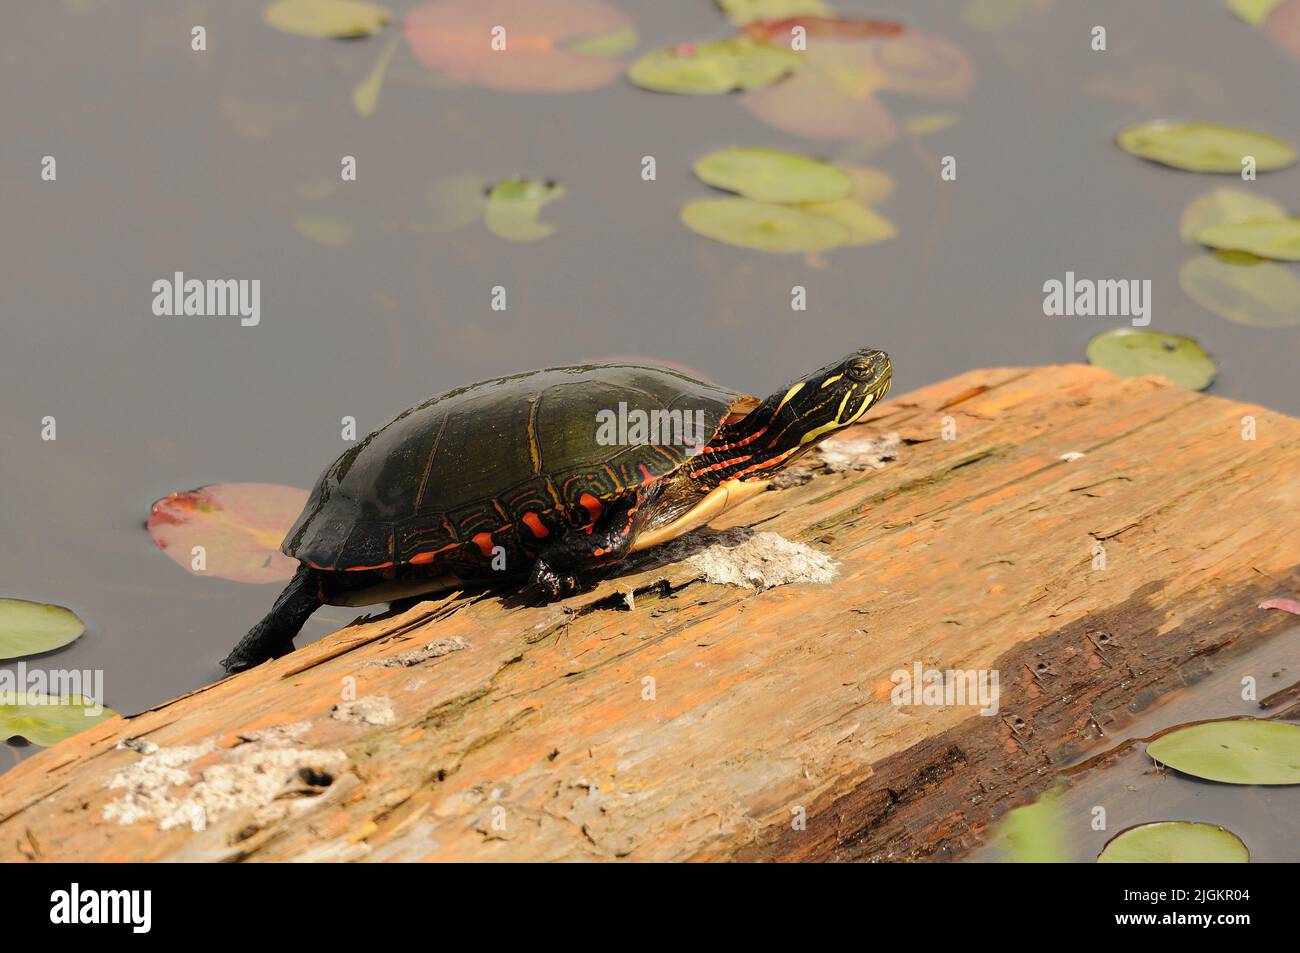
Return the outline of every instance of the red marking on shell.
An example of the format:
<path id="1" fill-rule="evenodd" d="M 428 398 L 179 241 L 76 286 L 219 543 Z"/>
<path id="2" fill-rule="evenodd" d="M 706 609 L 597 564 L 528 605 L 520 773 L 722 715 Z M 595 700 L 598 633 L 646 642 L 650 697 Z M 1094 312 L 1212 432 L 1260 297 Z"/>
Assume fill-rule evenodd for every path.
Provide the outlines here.
<path id="1" fill-rule="evenodd" d="M 600 500 L 588 493 L 583 493 L 580 497 L 579 502 L 587 511 L 592 523 L 599 519 L 604 507 Z"/>
<path id="2" fill-rule="evenodd" d="M 521 518 L 535 538 L 542 538 L 549 535 L 549 531 L 535 513 L 527 513 Z"/>
<path id="3" fill-rule="evenodd" d="M 418 565 L 427 564 L 433 562 L 439 554 L 451 550 L 458 548 L 459 544 L 453 543 L 434 551 L 420 553 L 413 556 L 407 561 L 411 564 Z"/>
<path id="4" fill-rule="evenodd" d="M 479 547 L 480 551 L 484 557 L 491 557 L 493 546 L 493 538 L 492 533 L 486 532 L 480 532 L 473 537 L 473 542 Z"/>

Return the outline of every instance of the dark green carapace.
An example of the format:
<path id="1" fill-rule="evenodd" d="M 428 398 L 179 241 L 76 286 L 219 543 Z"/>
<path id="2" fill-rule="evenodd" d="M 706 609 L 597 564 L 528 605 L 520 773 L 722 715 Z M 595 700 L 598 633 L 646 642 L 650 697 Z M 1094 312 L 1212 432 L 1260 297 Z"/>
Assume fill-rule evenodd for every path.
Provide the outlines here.
<path id="1" fill-rule="evenodd" d="M 853 423 L 888 391 L 892 370 L 887 354 L 864 348 L 760 400 L 663 367 L 628 364 L 583 365 L 534 371 L 454 389 L 411 408 L 346 452 L 325 470 L 281 548 L 303 564 L 271 610 L 222 663 L 232 673 L 288 652 L 304 620 L 321 604 L 362 605 L 464 584 L 526 577 L 540 598 L 553 599 L 576 592 L 582 573 L 616 563 L 633 551 L 670 539 L 743 497 L 735 488 L 755 486 L 835 431 Z"/>

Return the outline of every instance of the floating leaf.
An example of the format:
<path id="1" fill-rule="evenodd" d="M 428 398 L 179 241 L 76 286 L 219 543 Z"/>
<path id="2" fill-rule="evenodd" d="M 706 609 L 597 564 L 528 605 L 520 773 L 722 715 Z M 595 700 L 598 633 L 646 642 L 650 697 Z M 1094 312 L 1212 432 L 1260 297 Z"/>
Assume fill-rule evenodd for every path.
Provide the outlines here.
<path id="1" fill-rule="evenodd" d="M 18 693 L 11 695 L 0 693 L 0 739 L 21 737 L 34 744 L 47 747 L 116 716 L 117 712 L 78 695 L 72 695 L 59 699 L 37 693 Z"/>
<path id="2" fill-rule="evenodd" d="M 794 37 L 794 27 L 802 28 L 808 39 L 835 39 L 848 40 L 897 35 L 903 32 L 902 25 L 894 21 L 828 16 L 790 16 L 783 18 L 757 20 L 745 25 L 741 32 L 752 38 L 768 44 L 790 46 Z"/>
<path id="3" fill-rule="evenodd" d="M 390 19 L 390 12 L 382 6 L 357 0 L 276 0 L 263 11 L 266 22 L 279 30 L 296 35 L 320 38 L 354 38 L 367 36 L 382 30 Z"/>
<path id="4" fill-rule="evenodd" d="M 761 202 L 739 197 L 728 197 L 690 202 L 681 211 L 682 222 L 689 228 L 699 234 L 727 244 L 776 252 L 803 252 L 829 249 L 846 243 L 851 237 L 847 227 L 826 216 L 787 206 Z"/>
<path id="5" fill-rule="evenodd" d="M 848 196 L 853 189 L 853 180 L 845 171 L 812 158 L 779 150 L 763 148 L 728 148 L 709 153 L 696 161 L 693 167 L 695 174 L 707 184 L 759 201 L 779 203 L 827 201 Z"/>
<path id="6" fill-rule="evenodd" d="M 0 660 L 21 658 L 54 650 L 70 643 L 84 633 L 84 624 L 72 611 L 61 606 L 37 603 L 19 599 L 0 598 Z"/>
<path id="7" fill-rule="evenodd" d="M 758 20 L 773 20 L 805 16 L 825 16 L 831 13 L 830 7 L 822 0 L 717 0 L 719 8 L 732 24 L 739 26 Z"/>
<path id="8" fill-rule="evenodd" d="M 1252 719 L 1236 719 L 1195 724 L 1173 730 L 1147 745 L 1147 754 L 1156 761 L 1182 773 L 1207 780 L 1231 784 L 1254 785 L 1300 784 L 1300 725 Z"/>
<path id="9" fill-rule="evenodd" d="M 1068 841 L 1064 834 L 1065 825 L 1058 795 L 1054 792 L 1047 792 L 1036 802 L 1011 810 L 998 821 L 992 832 L 992 837 L 1002 858 L 1012 863 L 1053 863 L 1068 862 L 1070 858 Z"/>
<path id="10" fill-rule="evenodd" d="M 1230 11 L 1246 22 L 1255 25 L 1261 24 L 1273 9 L 1280 4 L 1283 0 L 1226 0 L 1226 4 Z"/>
<path id="11" fill-rule="evenodd" d="M 1271 11 L 1263 22 L 1263 28 L 1267 36 L 1275 43 L 1295 56 L 1300 57 L 1300 0 L 1286 0 Z"/>
<path id="12" fill-rule="evenodd" d="M 1209 824 L 1178 821 L 1162 821 L 1137 826 L 1122 832 L 1108 842 L 1096 860 L 1100 863 L 1246 863 L 1249 859 L 1249 851 L 1239 837 L 1224 828 Z"/>
<path id="13" fill-rule="evenodd" d="M 300 216 L 294 219 L 294 227 L 300 234 L 320 244 L 331 247 L 341 247 L 353 243 L 354 233 L 351 224 L 341 220 Z"/>
<path id="14" fill-rule="evenodd" d="M 362 117 L 369 117 L 375 112 L 385 75 L 399 42 L 397 38 L 393 38 L 387 45 L 369 76 L 353 91 L 352 100 L 355 109 Z"/>
<path id="15" fill-rule="evenodd" d="M 1178 386 L 1190 390 L 1202 390 L 1212 382 L 1216 371 L 1214 362 L 1193 338 L 1144 329 L 1116 328 L 1101 333 L 1092 338 L 1087 347 L 1087 355 L 1091 363 L 1105 368 L 1123 378 L 1153 374 L 1165 376 Z"/>
<path id="16" fill-rule="evenodd" d="M 1220 173 L 1241 173 L 1243 157 L 1254 156 L 1257 171 L 1271 171 L 1290 166 L 1296 159 L 1296 150 L 1283 140 L 1268 134 L 1246 129 L 1211 123 L 1194 122 L 1150 121 L 1127 127 L 1117 135 L 1116 142 L 1125 151 L 1149 160 L 1183 170 Z"/>
<path id="17" fill-rule="evenodd" d="M 1290 268 L 1238 253 L 1221 252 L 1191 259 L 1182 266 L 1179 277 L 1181 287 L 1187 295 L 1207 310 L 1237 324 L 1266 328 L 1300 327 L 1300 280 Z"/>
<path id="18" fill-rule="evenodd" d="M 891 239 L 896 236 L 897 230 L 891 221 L 855 200 L 846 198 L 827 202 L 811 203 L 802 203 L 798 207 L 807 211 L 826 216 L 845 226 L 849 231 L 849 236 L 845 243 L 851 245 L 865 245 Z"/>
<path id="19" fill-rule="evenodd" d="M 565 49 L 608 58 L 619 57 L 633 49 L 637 45 L 638 37 L 634 28 L 629 25 L 606 33 L 583 37 L 567 41 L 563 44 Z"/>
<path id="20" fill-rule="evenodd" d="M 920 136 L 929 135 L 951 127 L 959 120 L 956 115 L 949 113 L 940 113 L 936 114 L 924 114 L 911 117 L 905 121 L 904 128 L 913 135 Z"/>
<path id="21" fill-rule="evenodd" d="M 718 94 L 764 87 L 788 75 L 801 65 L 800 55 L 791 50 L 776 48 L 744 38 L 733 38 L 721 41 L 679 45 L 651 51 L 633 63 L 628 70 L 628 81 L 642 88 L 658 92 L 693 95 Z"/>
<path id="22" fill-rule="evenodd" d="M 970 28 L 991 32 L 995 32 L 1007 29 L 1015 25 L 1028 15 L 1042 12 L 1051 7 L 1051 0 L 968 0 L 963 15 L 963 20 Z"/>
<path id="23" fill-rule="evenodd" d="M 412 221 L 409 226 L 412 231 L 418 233 L 442 233 L 471 224 L 483 216 L 491 186 L 483 177 L 471 173 L 438 179 L 428 191 L 428 199 L 432 211 L 427 221 L 422 215 Z"/>
<path id="24" fill-rule="evenodd" d="M 740 103 L 756 117 L 780 130 L 807 138 L 865 141 L 877 145 L 891 142 L 897 134 L 895 119 L 876 97 L 879 92 L 889 91 L 929 97 L 953 98 L 966 95 L 972 78 L 969 61 L 960 50 L 940 38 L 912 33 L 853 40 L 840 37 L 819 39 L 800 55 L 804 64 L 794 75 L 774 85 L 744 93 Z"/>
<path id="25" fill-rule="evenodd" d="M 1245 221 L 1231 222 L 1208 226 L 1197 231 L 1194 237 L 1198 243 L 1220 250 L 1245 252 L 1261 258 L 1284 261 L 1300 261 L 1300 218 L 1263 218 Z"/>
<path id="26" fill-rule="evenodd" d="M 425 66 L 456 81 L 502 91 L 527 92 L 569 92 L 599 88 L 612 82 L 623 72 L 622 62 L 607 51 L 625 46 L 634 25 L 626 15 L 602 0 L 435 0 L 410 12 L 402 28 L 414 54 Z M 504 49 L 493 49 L 494 28 L 504 27 Z"/>
<path id="27" fill-rule="evenodd" d="M 853 182 L 853 190 L 850 196 L 856 201 L 865 205 L 874 205 L 885 200 L 892 193 L 894 186 L 893 180 L 888 174 L 876 169 L 861 166 L 843 165 L 841 168 L 849 175 Z"/>
<path id="28" fill-rule="evenodd" d="M 512 178 L 494 184 L 487 199 L 485 214 L 486 225 L 492 233 L 507 240 L 524 242 L 542 239 L 553 233 L 556 227 L 537 220 L 543 206 L 565 194 L 563 186 L 550 182 Z"/>
<path id="29" fill-rule="evenodd" d="M 308 492 L 297 488 L 267 483 L 235 483 L 214 485 L 172 494 L 154 503 L 146 526 L 157 545 L 182 567 L 197 575 L 210 575 L 241 582 L 268 583 L 285 581 L 291 577 L 300 564 L 280 552 L 280 543 L 306 503 Z M 193 547 L 203 546 L 206 568 L 195 569 Z"/>
<path id="30" fill-rule="evenodd" d="M 1184 241 L 1194 244 L 1196 232 L 1211 225 L 1274 218 L 1286 218 L 1286 213 L 1283 208 L 1270 200 L 1238 189 L 1216 189 L 1197 197 L 1184 208 L 1180 220 L 1180 234 Z"/>

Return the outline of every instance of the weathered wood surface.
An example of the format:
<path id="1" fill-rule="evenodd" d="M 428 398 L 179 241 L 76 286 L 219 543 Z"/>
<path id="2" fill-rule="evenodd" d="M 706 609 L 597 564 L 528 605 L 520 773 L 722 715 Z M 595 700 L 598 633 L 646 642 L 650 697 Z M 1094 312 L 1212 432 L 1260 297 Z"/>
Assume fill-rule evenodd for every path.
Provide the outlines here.
<path id="1" fill-rule="evenodd" d="M 873 410 L 859 432 L 903 434 L 901 458 L 880 471 L 822 474 L 804 485 L 760 495 L 714 525 L 747 525 L 820 547 L 843 564 L 836 582 L 754 591 L 705 583 L 682 562 L 622 575 L 560 606 L 524 608 L 494 596 L 453 596 L 349 627 L 285 658 L 131 718 L 115 719 L 23 762 L 0 779 L 0 858 L 124 860 L 201 859 L 877 859 L 961 856 L 992 818 L 1050 785 L 1055 769 L 1170 688 L 1202 675 L 1221 648 L 1274 638 L 1294 617 L 1256 609 L 1260 600 L 1300 589 L 1300 420 L 1175 388 L 1158 378 L 1120 381 L 1096 367 L 978 370 L 890 401 Z M 266 809 L 226 813 L 201 831 L 103 819 L 110 777 L 142 758 L 117 744 L 132 737 L 170 748 L 215 738 L 218 750 L 190 766 L 191 778 L 254 730 L 304 720 L 306 746 L 342 750 L 347 759 Z M 1001 711 L 985 718 L 970 707 L 898 707 L 890 702 L 891 673 L 917 662 L 942 669 L 998 669 Z M 352 678 L 357 696 L 387 696 L 397 719 L 389 725 L 359 724 L 330 716 Z M 371 665 L 431 642 L 461 638 L 469 647 L 408 666 Z M 1255 417 L 1256 440 L 1241 439 L 1246 415 Z M 1106 569 L 1094 569 L 1095 543 L 1105 547 Z M 940 439 L 945 417 L 956 425 L 956 440 Z M 636 586 L 633 610 L 618 595 Z M 791 826 L 801 808 L 807 828 Z"/>

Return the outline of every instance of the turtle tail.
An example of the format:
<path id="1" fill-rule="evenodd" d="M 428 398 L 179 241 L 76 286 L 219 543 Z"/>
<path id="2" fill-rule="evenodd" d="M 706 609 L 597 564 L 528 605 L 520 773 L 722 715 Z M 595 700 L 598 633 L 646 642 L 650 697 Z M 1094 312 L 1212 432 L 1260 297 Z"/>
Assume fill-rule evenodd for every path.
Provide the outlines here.
<path id="1" fill-rule="evenodd" d="M 266 616 L 248 632 L 221 663 L 227 673 L 233 674 L 293 651 L 293 640 L 307 619 L 322 603 L 319 573 L 305 565 L 301 565 Z"/>

